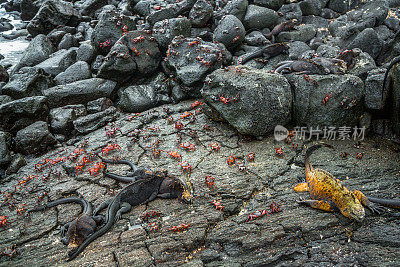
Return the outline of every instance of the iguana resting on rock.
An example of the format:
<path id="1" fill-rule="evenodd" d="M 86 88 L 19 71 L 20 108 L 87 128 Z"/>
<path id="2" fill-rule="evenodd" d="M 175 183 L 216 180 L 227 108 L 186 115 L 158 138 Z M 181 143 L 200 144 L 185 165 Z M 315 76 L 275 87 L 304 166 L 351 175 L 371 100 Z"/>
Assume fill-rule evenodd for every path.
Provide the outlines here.
<path id="1" fill-rule="evenodd" d="M 322 143 L 312 146 L 306 151 L 305 160 L 305 164 L 306 182 L 298 184 L 293 189 L 297 192 L 309 191 L 312 199 L 308 200 L 300 200 L 299 203 L 304 203 L 309 205 L 314 208 L 320 209 L 326 211 L 333 211 L 338 209 L 344 216 L 357 221 L 363 221 L 365 214 L 364 206 L 368 208 L 373 212 L 381 212 L 384 208 L 379 205 L 372 203 L 375 202 L 386 206 L 390 206 L 400 208 L 400 200 L 390 200 L 374 198 L 367 198 L 362 192 L 357 190 L 351 191 L 344 187 L 339 180 L 335 178 L 329 173 L 320 169 L 314 169 L 310 163 L 309 158 L 313 151 L 323 146 L 334 148 L 330 145 Z"/>
<path id="2" fill-rule="evenodd" d="M 269 45 L 268 45 L 261 48 L 253 52 L 240 57 L 238 62 L 239 64 L 243 64 L 254 58 L 260 57 L 262 56 L 266 59 L 268 59 L 278 55 L 285 52 L 289 49 L 289 46 L 285 43 L 277 43 Z"/>
<path id="3" fill-rule="evenodd" d="M 134 181 L 121 189 L 119 193 L 113 198 L 104 202 L 95 210 L 94 215 L 106 208 L 105 225 L 103 226 L 90 236 L 76 249 L 71 252 L 68 261 L 72 260 L 78 256 L 90 243 L 110 230 L 114 223 L 120 219 L 122 214 L 130 211 L 131 207 L 147 203 L 153 200 L 157 197 L 166 198 L 175 198 L 177 197 L 186 202 L 191 202 L 192 197 L 184 183 L 177 178 L 169 176 L 164 172 L 158 172 L 154 173 L 146 172 L 142 170 L 137 170 L 134 177 L 126 177 L 124 178 L 133 181 Z"/>
<path id="4" fill-rule="evenodd" d="M 77 203 L 82 205 L 83 209 L 82 213 L 74 220 L 65 224 L 65 225 L 61 227 L 61 233 L 63 237 L 61 241 L 64 245 L 68 245 L 68 248 L 74 248 L 80 246 L 86 238 L 95 232 L 97 226 L 103 222 L 104 218 L 102 215 L 92 216 L 92 212 L 93 210 L 91 204 L 83 198 L 71 197 L 59 199 L 37 207 L 30 210 L 28 212 L 42 211 L 48 208 L 54 207 L 60 204 L 73 203 Z"/>
<path id="5" fill-rule="evenodd" d="M 331 58 L 326 58 L 318 57 L 311 59 L 303 59 L 292 61 L 283 61 L 279 63 L 274 71 L 274 73 L 284 74 L 289 73 L 295 72 L 301 74 L 318 74 L 322 75 L 329 74 L 343 74 L 347 71 L 347 67 L 345 61 L 339 59 Z"/>

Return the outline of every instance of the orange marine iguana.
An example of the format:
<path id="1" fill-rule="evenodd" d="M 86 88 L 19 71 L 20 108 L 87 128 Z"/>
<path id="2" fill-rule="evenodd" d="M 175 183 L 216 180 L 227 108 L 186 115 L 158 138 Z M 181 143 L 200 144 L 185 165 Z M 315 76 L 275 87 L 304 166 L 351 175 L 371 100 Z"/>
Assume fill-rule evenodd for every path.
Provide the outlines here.
<path id="1" fill-rule="evenodd" d="M 310 163 L 309 158 L 313 151 L 323 146 L 333 148 L 333 146 L 323 143 L 311 147 L 306 151 L 305 160 L 305 165 L 306 181 L 295 186 L 294 189 L 297 192 L 302 192 L 309 191 L 312 198 L 313 199 L 307 200 L 302 199 L 297 202 L 307 204 L 314 208 L 326 211 L 332 211 L 339 210 L 344 216 L 357 221 L 362 221 L 365 216 L 364 206 L 371 210 L 373 212 L 379 213 L 385 209 L 383 207 L 375 203 L 396 208 L 400 208 L 400 200 L 389 200 L 377 198 L 369 198 L 360 191 L 356 190 L 350 191 L 340 183 L 341 182 L 326 171 L 319 169 L 314 169 Z"/>

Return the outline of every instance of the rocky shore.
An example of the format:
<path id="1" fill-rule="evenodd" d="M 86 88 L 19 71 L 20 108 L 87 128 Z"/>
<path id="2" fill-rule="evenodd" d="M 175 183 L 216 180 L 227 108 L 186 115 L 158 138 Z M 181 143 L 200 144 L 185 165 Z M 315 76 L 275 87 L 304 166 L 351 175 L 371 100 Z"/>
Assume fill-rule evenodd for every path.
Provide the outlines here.
<path id="1" fill-rule="evenodd" d="M 74 1 L 52 0 L 0 0 L 0 40 L 0 266 L 45 266 L 57 264 L 64 266 L 322 266 L 395 266 L 400 264 L 399 217 L 393 208 L 380 215 L 367 212 L 363 222 L 355 222 L 336 212 L 328 213 L 296 203 L 300 197 L 308 198 L 308 193 L 296 194 L 292 188 L 304 177 L 304 155 L 306 147 L 321 140 L 334 146 L 336 150 L 320 149 L 311 158 L 314 166 L 330 172 L 351 190 L 362 190 L 368 197 L 399 198 L 400 180 L 400 66 L 390 62 L 399 55 L 399 2 L 394 0 L 364 1 L 311 0 L 297 1 L 273 0 L 173 0 L 88 0 Z M 104 170 L 96 153 L 108 158 L 126 159 L 143 168 L 154 170 L 166 169 L 169 174 L 180 177 L 193 187 L 193 203 L 189 205 L 174 199 L 156 199 L 148 203 L 134 207 L 119 220 L 108 233 L 92 242 L 75 260 L 67 263 L 68 249 L 61 243 L 60 227 L 78 216 L 82 210 L 75 204 L 61 205 L 43 212 L 27 213 L 34 206 L 68 196 L 83 197 L 95 207 L 114 196 L 124 185 L 103 175 Z M 276 125 L 295 130 L 296 138 L 277 140 Z M 107 164 L 107 171 L 125 175 L 126 166 Z M 279 206 L 279 210 L 252 220 L 249 216 Z M 161 212 L 160 216 L 144 221 L 141 217 L 149 211 Z M 315 134 L 311 140 L 298 139 L 299 128 L 306 136 Z M 352 129 L 362 129 L 362 135 L 354 136 Z M 390 67 L 390 71 L 384 87 L 385 72 Z"/>

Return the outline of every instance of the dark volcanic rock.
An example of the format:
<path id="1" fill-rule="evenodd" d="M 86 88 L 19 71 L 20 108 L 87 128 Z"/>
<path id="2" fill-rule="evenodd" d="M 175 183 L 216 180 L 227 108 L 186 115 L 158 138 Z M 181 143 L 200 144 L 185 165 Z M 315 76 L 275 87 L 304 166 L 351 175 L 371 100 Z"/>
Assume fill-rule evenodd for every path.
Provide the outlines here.
<path id="1" fill-rule="evenodd" d="M 364 96 L 364 85 L 361 79 L 355 76 L 349 75 L 308 75 L 314 82 L 309 82 L 300 75 L 293 74 L 288 79 L 295 91 L 294 100 L 294 108 L 293 112 L 296 125 L 304 125 L 314 128 L 328 126 L 335 127 L 346 126 L 350 127 L 358 125 L 358 120 L 362 113 L 362 100 Z M 325 104 L 321 101 L 328 95 L 329 100 Z"/>
<path id="2" fill-rule="evenodd" d="M 0 95 L 0 106 L 9 102 L 13 101 L 13 100 L 10 96 L 6 95 Z"/>
<path id="3" fill-rule="evenodd" d="M 1 65 L 0 66 L 0 82 L 8 82 L 9 80 L 9 75 L 6 69 Z"/>
<path id="4" fill-rule="evenodd" d="M 50 127 L 52 132 L 62 134 L 67 136 L 71 135 L 73 128 L 74 130 L 73 121 L 75 120 L 80 116 L 86 115 L 86 108 L 82 105 L 70 105 L 59 108 L 51 109 L 49 115 L 50 123 Z"/>
<path id="5" fill-rule="evenodd" d="M 253 5 L 249 5 L 245 16 L 243 20 L 243 25 L 244 25 L 246 29 L 251 29 L 256 28 L 260 29 L 267 28 L 272 28 L 276 23 L 279 17 L 279 16 L 276 11 L 266 8 L 258 6 Z"/>
<path id="6" fill-rule="evenodd" d="M 47 73 L 53 76 L 53 77 L 59 74 L 64 71 L 70 66 L 76 62 L 76 52 L 77 48 L 72 48 L 68 50 L 63 49 L 58 51 L 53 54 L 46 60 L 35 66 L 38 68 L 42 69 Z"/>
<path id="7" fill-rule="evenodd" d="M 0 167 L 3 167 L 10 163 L 11 159 L 11 155 L 9 150 L 11 143 L 11 134 L 10 134 L 6 132 L 0 131 Z"/>
<path id="8" fill-rule="evenodd" d="M 357 35 L 357 37 L 352 41 L 345 46 L 348 49 L 356 48 L 360 48 L 362 51 L 367 53 L 373 58 L 377 58 L 382 48 L 382 41 L 374 30 L 370 28 L 367 28 Z"/>
<path id="9" fill-rule="evenodd" d="M 384 76 L 386 69 L 375 69 L 368 72 L 368 75 L 365 81 L 365 104 L 366 108 L 371 109 L 378 109 L 378 110 L 383 108 L 382 96 L 383 92 L 383 82 Z"/>
<path id="10" fill-rule="evenodd" d="M 254 4 L 260 6 L 275 10 L 276 10 L 280 9 L 282 5 L 283 5 L 285 1 L 283 0 L 254 0 Z"/>
<path id="11" fill-rule="evenodd" d="M 109 122 L 113 121 L 119 116 L 115 107 L 111 107 L 103 111 L 78 118 L 78 119 L 73 122 L 73 124 L 75 128 L 78 132 L 83 134 L 91 132 L 99 128 L 104 126 Z"/>
<path id="12" fill-rule="evenodd" d="M 147 75 L 151 74 L 157 70 L 161 59 L 161 54 L 156 41 L 154 37 L 143 31 L 133 31 L 124 35 L 112 48 L 110 52 L 107 56 L 104 62 L 100 67 L 97 77 L 109 79 L 121 82 L 132 77 L 137 77 L 141 75 Z"/>
<path id="13" fill-rule="evenodd" d="M 87 16 L 92 16 L 96 13 L 94 12 L 99 9 L 108 4 L 108 1 L 106 0 L 86 0 L 82 2 L 80 1 L 79 0 L 76 4 L 82 15 Z"/>
<path id="14" fill-rule="evenodd" d="M 280 42 L 298 41 L 307 42 L 311 40 L 316 35 L 317 31 L 316 27 L 314 25 L 308 24 L 307 24 L 299 26 L 295 26 L 295 30 L 287 32 L 281 32 L 277 37 L 277 41 Z"/>
<path id="15" fill-rule="evenodd" d="M 283 18 L 287 19 L 288 20 L 296 19 L 299 22 L 303 21 L 302 20 L 302 12 L 300 7 L 298 3 L 290 3 L 292 4 L 283 5 L 278 11 L 283 14 Z"/>
<path id="16" fill-rule="evenodd" d="M 48 112 L 47 101 L 46 97 L 42 96 L 37 96 L 33 97 L 28 97 L 9 102 L 0 106 L 0 128 L 14 133 L 19 130 L 29 125 L 38 120 L 46 120 Z"/>
<path id="17" fill-rule="evenodd" d="M 92 43 L 83 42 L 79 47 L 77 51 L 77 55 L 76 57 L 77 61 L 84 61 L 90 64 L 93 61 L 94 57 L 94 47 L 90 44 Z"/>
<path id="18" fill-rule="evenodd" d="M 79 44 L 78 40 L 71 34 L 70 33 L 66 33 L 61 40 L 58 45 L 58 50 L 64 49 L 68 49 L 72 47 L 77 47 Z"/>
<path id="19" fill-rule="evenodd" d="M 359 77 L 364 80 L 365 80 L 369 71 L 376 68 L 376 65 L 374 59 L 367 53 L 361 52 L 355 59 L 356 63 L 355 63 L 354 67 L 348 70 L 348 74 L 354 75 Z"/>
<path id="20" fill-rule="evenodd" d="M 171 19 L 168 19 L 160 21 L 155 24 L 153 28 L 153 35 L 156 40 L 161 48 L 165 51 L 175 36 L 181 35 L 185 37 L 189 37 L 191 33 L 191 22 L 186 18 L 175 18 Z"/>
<path id="21" fill-rule="evenodd" d="M 232 15 L 228 15 L 223 17 L 216 28 L 214 32 L 213 39 L 214 42 L 219 42 L 225 45 L 228 50 L 232 50 L 238 46 L 242 43 L 245 37 L 246 32 L 244 27 L 241 21 L 236 17 Z"/>
<path id="22" fill-rule="evenodd" d="M 168 92 L 165 90 L 163 82 L 164 82 L 166 78 L 164 74 L 159 74 L 156 78 L 151 79 L 145 83 L 131 86 L 121 89 L 119 93 L 120 98 L 118 104 L 119 108 L 126 112 L 141 112 L 162 104 L 169 103 L 173 101 L 168 97 Z"/>
<path id="23" fill-rule="evenodd" d="M 52 86 L 54 82 L 50 76 L 45 73 L 42 69 L 34 67 L 24 67 L 12 76 L 12 79 L 2 88 L 1 93 L 17 99 L 32 96 L 37 96 L 42 95 L 42 91 Z"/>
<path id="24" fill-rule="evenodd" d="M 27 27 L 28 30 L 31 35 L 35 36 L 39 34 L 47 34 L 59 25 L 66 25 L 74 27 L 78 25 L 81 19 L 81 17 L 78 11 L 74 9 L 72 4 L 61 0 L 49 0 L 44 3 L 40 8 L 36 15 L 30 22 Z"/>
<path id="25" fill-rule="evenodd" d="M 26 161 L 24 157 L 24 156 L 19 153 L 17 153 L 11 157 L 11 162 L 7 168 L 6 173 L 8 175 L 15 173 L 17 173 L 19 169 L 26 165 Z"/>
<path id="26" fill-rule="evenodd" d="M 319 16 L 321 12 L 323 7 L 324 7 L 324 3 L 322 1 L 318 0 L 304 0 L 306 1 L 301 1 L 299 4 L 303 15 L 306 16 L 311 15 L 315 15 Z"/>
<path id="27" fill-rule="evenodd" d="M 400 136 L 400 69 L 399 64 L 397 64 L 392 68 L 391 72 L 391 76 L 390 76 L 393 82 L 393 86 L 391 90 L 389 90 L 389 93 L 391 93 L 388 97 L 392 97 L 392 103 L 390 109 L 392 112 L 393 129 L 398 136 Z"/>
<path id="28" fill-rule="evenodd" d="M 41 6 L 46 0 L 34 0 L 36 1 L 30 0 L 21 0 L 20 6 L 21 12 L 21 19 L 25 21 L 29 21 L 30 20 L 34 17 L 39 10 Z"/>
<path id="29" fill-rule="evenodd" d="M 25 155 L 30 154 L 40 154 L 46 152 L 50 148 L 57 143 L 57 142 L 53 135 L 49 131 L 47 123 L 42 121 L 38 121 L 17 132 L 15 139 L 16 145 L 16 149 Z"/>
<path id="30" fill-rule="evenodd" d="M 269 42 L 265 36 L 259 31 L 253 31 L 246 35 L 244 40 L 245 42 L 246 43 L 251 46 L 259 46 L 267 44 Z"/>
<path id="31" fill-rule="evenodd" d="M 91 41 L 93 46 L 97 51 L 103 55 L 106 55 L 110 50 L 113 45 L 120 39 L 123 34 L 123 30 L 126 25 L 125 31 L 131 31 L 136 29 L 135 21 L 130 17 L 121 14 L 114 10 L 109 11 L 105 10 L 100 13 L 98 22 L 91 36 Z"/>
<path id="32" fill-rule="evenodd" d="M 268 73 L 268 72 L 247 67 L 240 67 L 240 72 L 237 71 L 236 67 L 229 67 L 227 71 L 220 69 L 215 71 L 206 78 L 207 81 L 202 89 L 202 95 L 209 105 L 216 109 L 226 121 L 242 134 L 256 136 L 262 136 L 272 131 L 276 125 L 286 125 L 291 119 L 292 95 L 289 84 L 283 76 Z M 231 100 L 227 105 L 220 100 L 220 95 Z M 236 102 L 231 99 L 237 98 Z"/>
<path id="33" fill-rule="evenodd" d="M 98 78 L 89 79 L 83 80 L 68 84 L 56 86 L 43 91 L 43 93 L 48 99 L 48 103 L 50 108 L 58 107 L 66 105 L 75 104 L 85 104 L 89 101 L 97 99 L 101 97 L 109 97 L 113 91 L 116 85 L 116 82 L 111 81 Z"/>
<path id="34" fill-rule="evenodd" d="M 192 9 L 190 10 L 189 17 L 188 17 L 193 27 L 204 27 L 213 14 L 213 7 L 209 1 L 205 0 L 197 0 Z"/>
<path id="35" fill-rule="evenodd" d="M 167 19 L 171 19 L 177 17 L 182 14 L 190 11 L 190 10 L 195 4 L 196 0 L 189 0 L 175 1 L 171 0 L 165 1 L 155 2 L 147 0 L 145 1 L 150 2 L 148 6 L 148 11 L 149 13 L 147 19 L 150 24 L 153 25 L 157 22 Z"/>
<path id="36" fill-rule="evenodd" d="M 189 38 L 175 37 L 169 47 L 167 54 L 167 64 L 175 70 L 179 79 L 186 85 L 192 85 L 197 82 L 202 80 L 207 74 L 216 69 L 221 67 L 228 56 L 228 52 L 223 45 L 219 46 L 217 44 L 203 41 L 199 38 Z M 188 55 L 183 57 L 182 55 Z"/>
<path id="37" fill-rule="evenodd" d="M 89 64 L 83 61 L 78 61 L 69 67 L 63 72 L 57 75 L 54 79 L 57 85 L 67 84 L 81 80 L 88 79 L 92 77 L 92 76 Z"/>
<path id="38" fill-rule="evenodd" d="M 44 35 L 40 34 L 33 39 L 29 44 L 29 45 L 25 50 L 20 60 L 13 71 L 17 71 L 21 68 L 26 66 L 30 67 L 38 64 L 49 58 L 50 55 L 54 53 L 56 49 L 54 47 L 52 43 L 49 38 Z"/>
<path id="39" fill-rule="evenodd" d="M 248 8 L 248 1 L 246 0 L 231 0 L 233 1 L 228 1 L 226 5 L 220 10 L 215 12 L 213 17 L 217 20 L 221 20 L 223 16 L 228 15 L 232 15 L 236 16 L 241 22 L 245 18 L 246 12 Z"/>
<path id="40" fill-rule="evenodd" d="M 105 110 L 114 105 L 113 104 L 113 103 L 109 98 L 103 97 L 92 101 L 89 101 L 87 104 L 87 112 L 90 114 L 100 112 Z"/>

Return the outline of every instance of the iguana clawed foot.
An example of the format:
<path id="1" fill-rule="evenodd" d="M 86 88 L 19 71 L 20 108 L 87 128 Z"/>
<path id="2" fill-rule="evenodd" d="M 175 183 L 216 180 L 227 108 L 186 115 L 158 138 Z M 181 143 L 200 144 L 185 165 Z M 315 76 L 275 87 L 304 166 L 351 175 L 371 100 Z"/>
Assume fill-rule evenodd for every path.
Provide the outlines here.
<path id="1" fill-rule="evenodd" d="M 372 213 L 376 213 L 376 214 L 380 215 L 381 213 L 386 211 L 386 208 L 376 203 L 374 203 L 370 202 L 370 203 L 367 207 Z"/>

